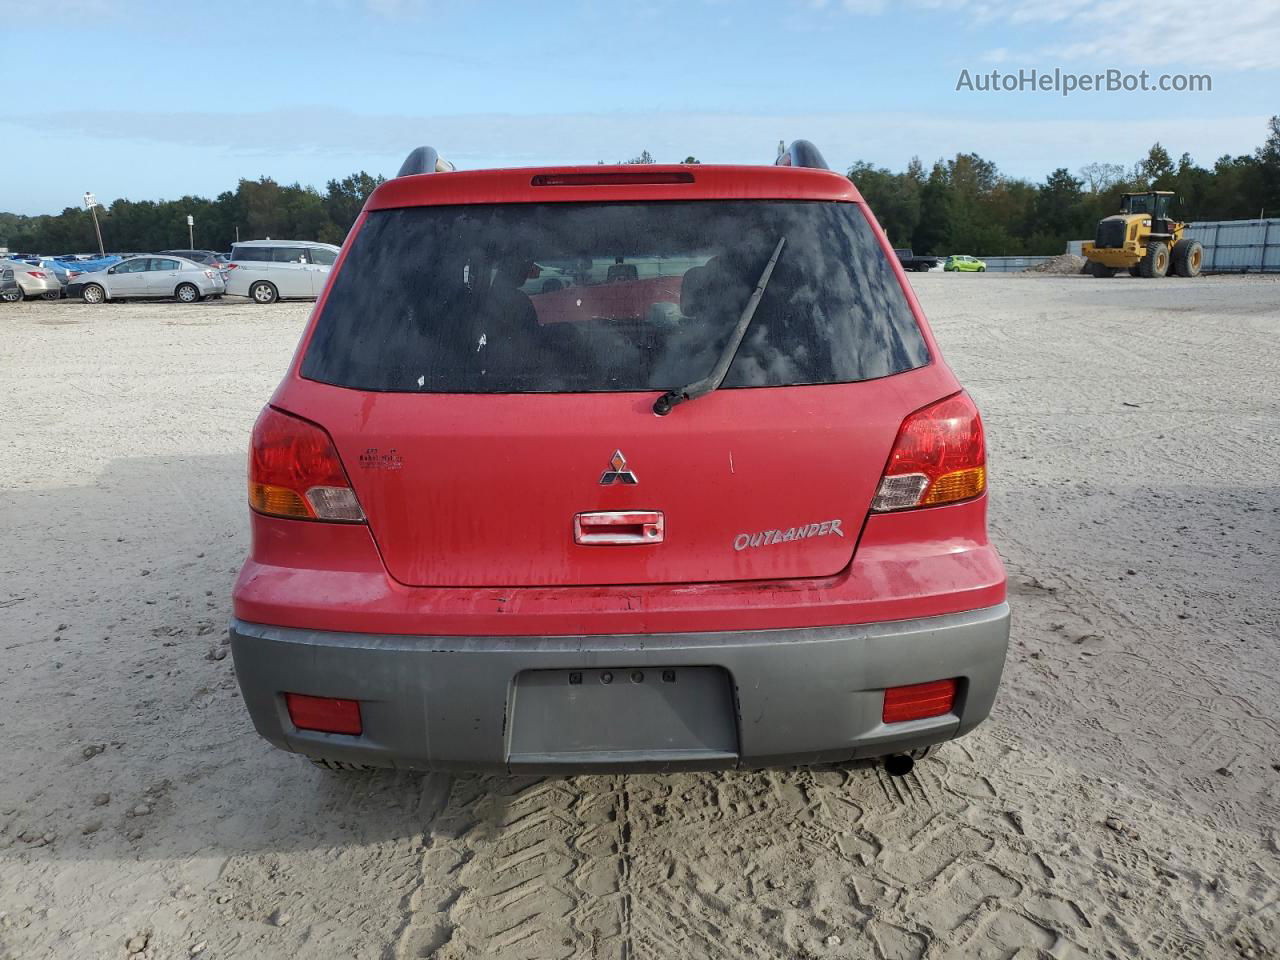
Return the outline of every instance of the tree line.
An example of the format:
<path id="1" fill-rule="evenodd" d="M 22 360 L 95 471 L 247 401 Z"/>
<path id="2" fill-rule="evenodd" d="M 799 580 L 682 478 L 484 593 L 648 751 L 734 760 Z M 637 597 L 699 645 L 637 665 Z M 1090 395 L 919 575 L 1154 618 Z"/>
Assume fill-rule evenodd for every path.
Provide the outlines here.
<path id="1" fill-rule="evenodd" d="M 917 157 L 901 173 L 858 161 L 848 171 L 896 247 L 911 247 L 922 254 L 1038 255 L 1062 253 L 1068 240 L 1092 238 L 1097 220 L 1117 211 L 1122 192 L 1151 189 L 1172 190 L 1182 199 L 1173 210 L 1183 220 L 1249 219 L 1265 213 L 1280 217 L 1280 116 L 1271 117 L 1265 142 L 1251 154 L 1220 157 L 1210 169 L 1199 165 L 1185 152 L 1176 162 L 1160 142 L 1135 164 L 1091 163 L 1074 172 L 1060 167 L 1039 183 L 1002 174 L 994 163 L 972 152 L 936 161 L 928 171 Z M 270 178 L 246 180 L 214 199 L 189 196 L 170 201 L 115 200 L 99 212 L 106 249 L 119 252 L 185 248 L 188 244 L 186 216 L 195 218 L 195 247 L 226 251 L 236 239 L 286 238 L 341 243 L 370 193 L 385 179 L 362 171 L 327 183 L 324 192 L 300 184 L 283 185 Z M 14 251 L 37 253 L 87 252 L 97 248 L 92 222 L 87 210 L 70 207 L 55 215 L 31 216 L 0 213 L 0 244 Z M 651 163 L 655 160 L 647 150 L 627 163 Z"/>
<path id="2" fill-rule="evenodd" d="M 341 244 L 368 196 L 385 178 L 362 171 L 328 183 L 324 192 L 299 184 L 283 185 L 268 177 L 240 181 L 236 189 L 211 199 L 187 195 L 176 200 L 140 201 L 117 199 L 97 211 L 107 252 L 137 252 L 189 248 L 187 216 L 193 216 L 195 248 L 228 251 L 238 236 L 245 240 L 267 238 L 313 240 Z M 0 244 L 15 252 L 50 254 L 97 251 L 93 222 L 87 209 L 70 207 L 55 215 L 26 216 L 0 212 Z"/>
<path id="3" fill-rule="evenodd" d="M 1210 169 L 1199 165 L 1185 152 L 1176 162 L 1163 144 L 1156 142 L 1144 157 L 1131 166 L 1113 163 L 1091 163 L 1074 172 L 1060 167 L 1039 184 L 1001 174 L 995 164 L 974 153 L 962 153 L 949 160 L 937 160 L 927 172 L 917 157 L 900 173 L 859 161 L 848 172 L 896 247 L 910 247 L 921 254 L 1051 255 L 1063 252 L 1068 239 L 1092 239 L 1098 219 L 1118 212 L 1121 193 L 1152 189 L 1175 191 L 1174 216 L 1186 221 L 1244 219 L 1280 215 L 1280 115 L 1270 118 L 1266 141 L 1251 154 L 1220 157 Z"/>

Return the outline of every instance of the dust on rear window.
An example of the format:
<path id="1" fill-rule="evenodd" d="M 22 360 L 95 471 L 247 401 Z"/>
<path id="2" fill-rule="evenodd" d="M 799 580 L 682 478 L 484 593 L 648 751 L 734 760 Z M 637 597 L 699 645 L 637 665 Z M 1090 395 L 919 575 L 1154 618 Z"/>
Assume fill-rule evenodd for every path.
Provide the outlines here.
<path id="1" fill-rule="evenodd" d="M 854 204 L 818 202 L 700 201 L 651 203 L 560 203 L 425 207 L 372 212 L 355 238 L 319 316 L 300 370 L 304 378 L 373 391 L 472 393 L 571 392 L 668 390 L 698 380 L 713 368 L 780 237 L 787 238 L 781 256 L 723 385 L 732 388 L 848 382 L 879 378 L 927 364 L 928 349 L 895 275 L 861 210 Z"/>

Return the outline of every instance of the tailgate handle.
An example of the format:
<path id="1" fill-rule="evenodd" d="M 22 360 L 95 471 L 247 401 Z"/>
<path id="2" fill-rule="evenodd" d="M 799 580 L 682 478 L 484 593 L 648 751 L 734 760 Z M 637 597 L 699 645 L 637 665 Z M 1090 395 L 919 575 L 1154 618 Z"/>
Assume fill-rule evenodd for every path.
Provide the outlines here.
<path id="1" fill-rule="evenodd" d="M 577 514 L 574 519 L 574 539 L 578 545 L 622 545 L 655 544 L 663 542 L 665 535 L 664 514 L 660 511 L 615 511 L 582 513 Z"/>

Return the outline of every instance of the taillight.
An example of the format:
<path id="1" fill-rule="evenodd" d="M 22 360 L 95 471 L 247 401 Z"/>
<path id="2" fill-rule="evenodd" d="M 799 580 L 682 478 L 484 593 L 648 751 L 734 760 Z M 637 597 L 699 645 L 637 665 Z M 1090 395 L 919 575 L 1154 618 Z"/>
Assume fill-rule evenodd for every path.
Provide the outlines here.
<path id="1" fill-rule="evenodd" d="M 46 279 L 46 274 L 41 271 L 32 270 L 28 272 L 29 276 L 40 279 Z"/>
<path id="2" fill-rule="evenodd" d="M 317 425 L 267 407 L 258 418 L 253 430 L 249 462 L 249 503 L 255 511 L 272 516 L 309 520 L 363 522 L 365 517 L 333 444 L 327 433 Z"/>
<path id="3" fill-rule="evenodd" d="M 986 487 L 984 428 L 977 410 L 967 393 L 961 392 L 910 414 L 902 424 L 871 508 L 875 513 L 947 504 L 974 498 L 982 494 Z"/>
<path id="4" fill-rule="evenodd" d="M 235 269 L 238 267 L 238 263 L 230 262 L 225 264 L 225 268 L 229 270 Z"/>

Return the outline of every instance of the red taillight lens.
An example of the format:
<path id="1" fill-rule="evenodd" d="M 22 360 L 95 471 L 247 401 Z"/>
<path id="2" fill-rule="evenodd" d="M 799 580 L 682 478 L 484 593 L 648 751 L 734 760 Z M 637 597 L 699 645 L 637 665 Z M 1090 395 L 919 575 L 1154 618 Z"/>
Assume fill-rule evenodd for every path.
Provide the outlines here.
<path id="1" fill-rule="evenodd" d="M 35 278 L 42 279 L 46 278 L 46 274 L 42 271 L 30 270 L 32 271 L 27 271 L 30 276 Z"/>
<path id="2" fill-rule="evenodd" d="M 224 265 L 226 269 L 230 270 L 238 268 L 238 264 L 233 262 L 229 262 Z"/>
<path id="3" fill-rule="evenodd" d="M 365 517 L 328 433 L 316 425 L 267 406 L 258 419 L 253 429 L 249 465 L 249 501 L 252 509 L 267 515 L 300 519 L 363 522 Z"/>
<path id="4" fill-rule="evenodd" d="M 961 392 L 911 414 L 902 424 L 871 508 L 873 512 L 884 512 L 957 502 L 980 496 L 986 487 L 984 428 L 977 410 L 967 393 Z"/>
<path id="5" fill-rule="evenodd" d="M 362 734 L 362 720 L 358 700 L 327 698 L 291 693 L 285 693 L 285 699 L 290 718 L 297 729 L 339 734 L 358 735 Z"/>
<path id="6" fill-rule="evenodd" d="M 954 677 L 949 679 L 885 689 L 882 717 L 884 724 L 897 723 L 945 715 L 953 710 L 958 683 Z"/>

